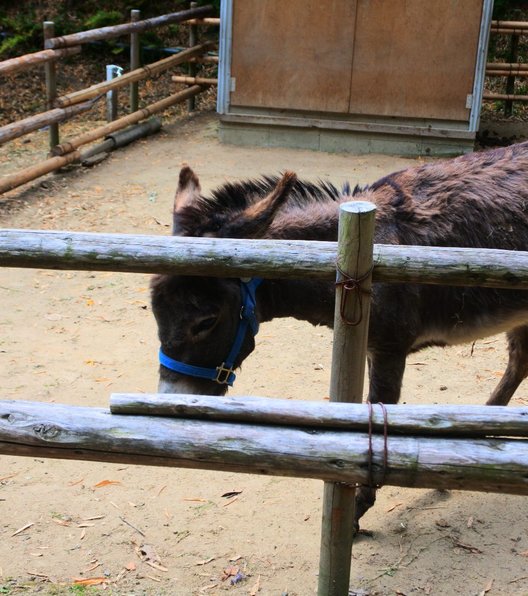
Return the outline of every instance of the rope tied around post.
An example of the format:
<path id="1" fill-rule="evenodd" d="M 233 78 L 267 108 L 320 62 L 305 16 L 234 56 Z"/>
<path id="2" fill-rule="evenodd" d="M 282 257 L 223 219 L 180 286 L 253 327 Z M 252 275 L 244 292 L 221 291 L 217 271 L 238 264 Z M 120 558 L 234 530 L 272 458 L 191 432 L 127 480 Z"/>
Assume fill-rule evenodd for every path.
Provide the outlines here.
<path id="1" fill-rule="evenodd" d="M 371 290 L 364 289 L 362 285 L 371 275 L 373 270 L 373 266 L 368 269 L 364 274 L 357 278 L 352 277 L 343 271 L 337 262 L 336 267 L 341 279 L 335 283 L 336 287 L 342 287 L 340 303 L 340 314 L 343 322 L 348 326 L 358 326 L 362 320 L 363 314 L 363 305 L 360 294 L 371 295 Z M 346 307 L 348 298 L 353 293 L 355 293 L 358 306 L 358 313 L 354 320 L 349 319 L 346 315 Z"/>
<path id="2" fill-rule="evenodd" d="M 384 483 L 386 478 L 388 463 L 388 422 L 387 411 L 384 404 L 381 402 L 376 402 L 382 409 L 384 423 L 383 428 L 384 445 L 383 448 L 383 459 L 382 474 L 380 482 L 376 484 L 373 481 L 373 447 L 372 442 L 373 438 L 373 434 L 372 430 L 373 426 L 373 404 L 369 401 L 367 401 L 368 411 L 369 409 L 368 430 L 368 486 L 372 488 L 380 488 Z"/>

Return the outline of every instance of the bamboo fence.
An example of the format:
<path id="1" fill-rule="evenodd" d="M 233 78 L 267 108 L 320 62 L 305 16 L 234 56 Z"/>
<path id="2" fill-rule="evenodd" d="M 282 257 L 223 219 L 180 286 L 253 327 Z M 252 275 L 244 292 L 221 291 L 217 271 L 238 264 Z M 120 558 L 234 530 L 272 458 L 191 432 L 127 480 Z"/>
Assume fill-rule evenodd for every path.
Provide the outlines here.
<path id="1" fill-rule="evenodd" d="M 78 147 L 96 140 L 111 132 L 135 125 L 152 114 L 161 112 L 183 101 L 188 101 L 188 109 L 195 109 L 194 97 L 215 83 L 210 79 L 197 76 L 197 64 L 215 64 L 216 57 L 207 55 L 208 51 L 215 47 L 216 42 L 197 43 L 197 26 L 219 26 L 219 19 L 211 18 L 212 6 L 197 7 L 193 1 L 190 9 L 143 20 L 138 10 L 131 10 L 131 22 L 120 25 L 95 29 L 55 38 L 53 22 L 44 22 L 44 50 L 23 56 L 0 62 L 0 75 L 10 75 L 42 64 L 45 69 L 47 110 L 38 114 L 0 127 L 0 144 L 13 140 L 36 130 L 48 127 L 51 157 L 38 164 L 0 178 L 0 194 L 82 159 Z M 57 60 L 79 53 L 83 44 L 112 39 L 130 34 L 130 71 L 121 76 L 63 96 L 58 96 L 57 83 Z M 111 121 L 109 125 L 99 127 L 89 133 L 59 143 L 59 124 L 91 109 L 98 100 L 124 86 L 129 86 L 130 102 L 130 114 Z M 139 62 L 140 50 L 139 33 L 172 23 L 189 24 L 191 47 L 165 59 L 141 67 Z M 176 81 L 188 87 L 149 106 L 139 109 L 138 83 L 184 63 L 189 63 L 188 72 L 193 76 Z M 145 128 L 146 134 L 152 129 Z"/>
<path id="2" fill-rule="evenodd" d="M 511 116 L 513 108 L 513 101 L 524 102 L 528 102 L 528 95 L 519 94 L 515 94 L 515 82 L 517 77 L 523 78 L 528 76 L 528 64 L 524 63 L 518 63 L 519 43 L 520 37 L 528 34 L 528 22 L 512 21 L 492 21 L 490 30 L 490 34 L 510 36 L 509 63 L 487 63 L 485 73 L 487 77 L 506 77 L 504 93 L 488 92 L 483 92 L 483 100 L 490 101 L 504 101 L 504 112 L 505 116 Z"/>

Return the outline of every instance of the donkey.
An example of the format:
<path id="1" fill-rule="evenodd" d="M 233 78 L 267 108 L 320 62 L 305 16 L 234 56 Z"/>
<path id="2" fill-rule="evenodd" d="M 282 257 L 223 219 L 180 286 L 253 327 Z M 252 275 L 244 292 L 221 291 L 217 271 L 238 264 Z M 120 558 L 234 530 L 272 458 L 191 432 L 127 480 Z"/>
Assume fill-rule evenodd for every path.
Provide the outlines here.
<path id="1" fill-rule="evenodd" d="M 370 186 L 350 188 L 347 184 L 341 192 L 331 183 L 299 181 L 293 173 L 224 185 L 207 197 L 202 196 L 198 176 L 187 166 L 181 170 L 173 210 L 173 235 L 194 237 L 298 239 L 302 240 L 337 240 L 339 202 L 346 200 L 366 200 L 377 205 L 375 243 L 388 244 L 528 250 L 528 142 L 508 147 L 418 166 L 385 176 Z M 161 343 L 159 392 L 223 395 L 234 379 L 234 371 L 254 349 L 258 323 L 278 317 L 293 317 L 332 328 L 334 312 L 334 284 L 322 280 L 247 280 L 165 275 L 154 277 L 151 286 L 152 305 Z M 374 283 L 368 344 L 369 394 L 370 402 L 398 403 L 407 355 L 426 347 L 459 344 L 507 331 L 509 358 L 505 373 L 486 404 L 506 405 L 528 372 L 528 292 L 486 288 Z M 357 495 L 356 520 L 374 503 L 375 490 L 363 486 Z"/>

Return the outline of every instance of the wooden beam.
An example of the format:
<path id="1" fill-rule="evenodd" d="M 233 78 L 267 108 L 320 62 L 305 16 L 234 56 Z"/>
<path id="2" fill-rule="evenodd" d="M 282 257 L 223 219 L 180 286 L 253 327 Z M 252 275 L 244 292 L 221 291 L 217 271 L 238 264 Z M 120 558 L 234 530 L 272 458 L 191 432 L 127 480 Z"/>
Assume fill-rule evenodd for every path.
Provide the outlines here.
<path id="1" fill-rule="evenodd" d="M 32 68 L 33 66 L 60 59 L 66 57 L 78 54 L 82 51 L 80 46 L 75 46 L 67 48 L 55 50 L 48 49 L 17 57 L 0 62 L 0 75 L 14 74 L 15 73 Z"/>
<path id="2" fill-rule="evenodd" d="M 224 239 L 72 232 L 60 231 L 0 229 L 0 266 L 66 270 L 116 271 L 142 273 L 167 273 L 224 277 L 245 277 L 255 275 L 267 278 L 300 279 L 319 278 L 335 282 L 336 242 L 310 242 L 312 241 Z M 492 249 L 385 245 L 375 245 L 373 278 L 376 282 L 399 283 L 426 283 L 435 285 L 476 286 L 515 289 L 528 289 L 528 252 Z"/>
<path id="3" fill-rule="evenodd" d="M 63 107 L 77 103 L 104 94 L 108 91 L 122 87 L 139 80 L 152 77 L 154 75 L 169 69 L 177 65 L 187 61 L 192 57 L 199 56 L 215 45 L 213 42 L 207 42 L 183 51 L 177 54 L 122 75 L 111 80 L 102 82 L 85 89 L 60 97 L 55 100 L 55 105 L 59 107 Z"/>
<path id="4" fill-rule="evenodd" d="M 218 84 L 218 79 L 214 78 L 210 78 L 191 76 L 181 76 L 175 75 L 171 77 L 173 82 L 186 84 L 189 85 L 205 85 L 212 86 L 210 85 L 217 86 Z"/>
<path id="5" fill-rule="evenodd" d="M 0 128 L 0 144 L 4 143 L 44 127 L 50 124 L 62 122 L 91 109 L 96 101 L 92 100 L 64 108 L 56 108 L 18 121 L 4 126 Z"/>
<path id="6" fill-rule="evenodd" d="M 196 95 L 204 90 L 202 86 L 195 85 L 177 93 L 171 95 L 155 103 L 140 109 L 132 113 L 66 141 L 59 145 L 53 147 L 53 154 L 58 155 L 63 155 L 78 148 L 83 145 L 90 143 L 111 133 L 143 120 L 172 106 L 183 101 L 189 97 Z M 2 187 L 0 182 L 0 193 Z"/>
<path id="7" fill-rule="evenodd" d="M 365 403 L 328 402 L 278 399 L 250 396 L 221 397 L 201 395 L 116 393 L 110 396 L 110 410 L 112 414 L 158 416 L 196 419 L 221 422 L 230 422 L 284 426 L 368 432 L 369 422 L 369 409 Z M 491 411 L 489 406 L 447 405 L 424 405 L 386 404 L 388 430 L 392 434 L 407 436 L 420 433 L 426 436 L 491 437 L 495 436 L 528 437 L 528 407 L 518 407 L 494 406 Z M 374 406 L 371 421 L 374 434 L 382 433 L 384 428 L 384 417 L 380 407 Z"/>
<path id="8" fill-rule="evenodd" d="M 128 416 L 112 415 L 107 409 L 13 400 L 0 402 L 0 454 L 9 455 L 177 467 L 319 479 L 353 484 L 367 482 L 368 435 L 364 433 L 322 430 L 314 433 L 295 428 L 163 418 L 148 416 Z M 380 481 L 385 474 L 385 484 L 395 486 L 486 491 L 514 494 L 528 494 L 528 441 L 516 439 L 463 439 L 389 435 L 387 469 L 384 471 L 384 441 L 382 435 L 373 435 L 372 440 L 372 462 L 375 482 Z"/>
<path id="9" fill-rule="evenodd" d="M 45 45 L 46 49 L 54 49 L 73 46 L 96 41 L 112 39 L 125 35 L 146 31 L 161 26 L 187 21 L 192 18 L 196 18 L 207 17 L 213 13 L 213 7 L 209 5 L 201 7 L 176 12 L 135 22 L 89 30 L 60 37 L 56 37 L 46 40 Z"/>

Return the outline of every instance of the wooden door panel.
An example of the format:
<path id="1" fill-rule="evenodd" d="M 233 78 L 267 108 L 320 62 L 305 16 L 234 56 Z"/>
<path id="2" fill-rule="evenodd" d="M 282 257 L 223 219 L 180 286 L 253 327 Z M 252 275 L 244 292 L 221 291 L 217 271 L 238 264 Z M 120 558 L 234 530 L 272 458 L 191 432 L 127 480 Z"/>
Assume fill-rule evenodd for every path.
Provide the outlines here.
<path id="1" fill-rule="evenodd" d="M 357 0 L 234 0 L 233 13 L 233 34 L 231 76 L 235 78 L 235 89 L 231 94 L 231 105 L 345 113 L 349 110 L 352 59 L 356 8 Z"/>
<path id="2" fill-rule="evenodd" d="M 466 107 L 467 96 L 472 93 L 483 0 L 357 0 L 357 20 L 349 112 L 358 114 L 456 120 L 469 120 L 469 111 Z"/>

